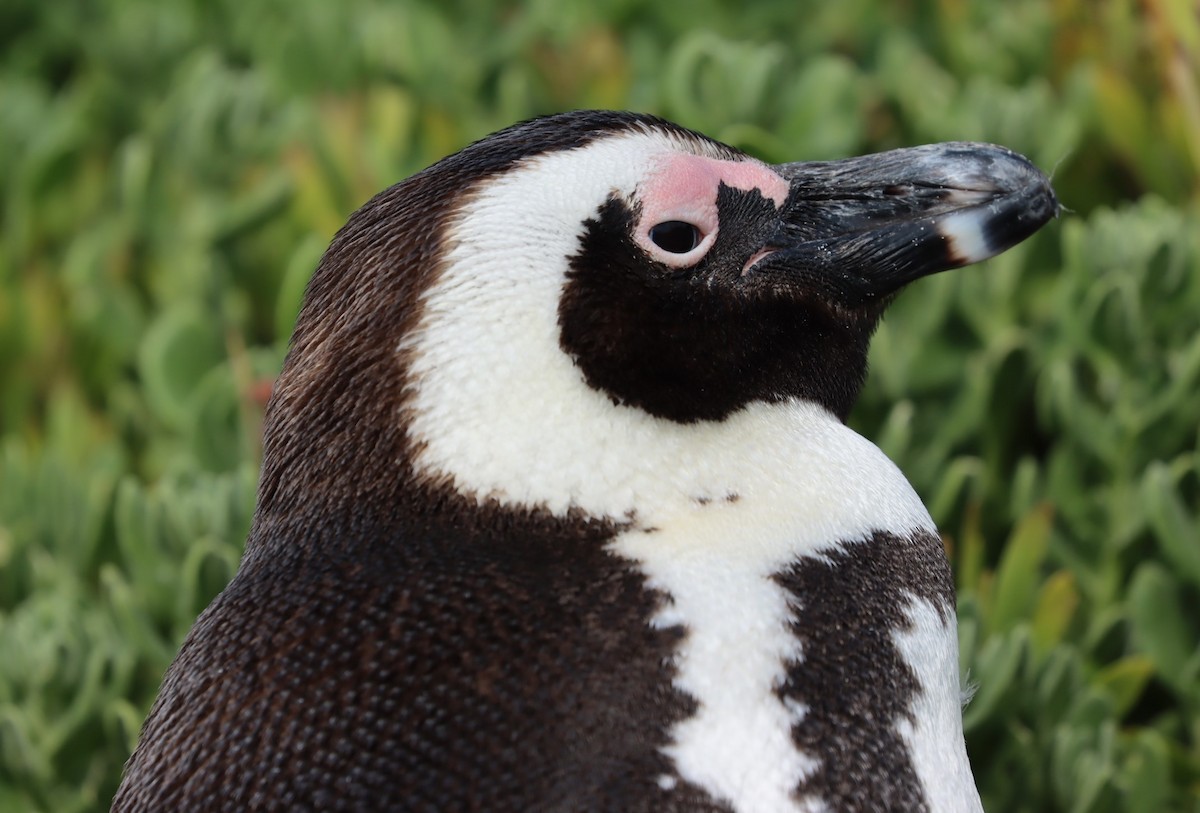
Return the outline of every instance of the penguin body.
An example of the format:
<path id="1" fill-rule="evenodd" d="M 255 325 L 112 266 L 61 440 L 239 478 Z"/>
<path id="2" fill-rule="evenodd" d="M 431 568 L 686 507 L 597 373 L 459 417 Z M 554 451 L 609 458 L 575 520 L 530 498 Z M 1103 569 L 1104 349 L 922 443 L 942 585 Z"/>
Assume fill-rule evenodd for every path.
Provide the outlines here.
<path id="1" fill-rule="evenodd" d="M 952 577 L 932 519 L 895 465 L 843 423 L 863 382 L 869 338 L 890 297 L 912 278 L 988 257 L 1029 235 L 1058 211 L 1049 183 L 1023 159 L 994 146 L 940 145 L 839 162 L 770 166 L 655 117 L 586 110 L 516 125 L 469 147 L 369 201 L 336 236 L 314 276 L 267 417 L 258 507 L 240 572 L 197 622 L 167 675 L 113 806 L 113 810 L 700 811 L 963 811 L 980 809 L 962 738 Z"/>

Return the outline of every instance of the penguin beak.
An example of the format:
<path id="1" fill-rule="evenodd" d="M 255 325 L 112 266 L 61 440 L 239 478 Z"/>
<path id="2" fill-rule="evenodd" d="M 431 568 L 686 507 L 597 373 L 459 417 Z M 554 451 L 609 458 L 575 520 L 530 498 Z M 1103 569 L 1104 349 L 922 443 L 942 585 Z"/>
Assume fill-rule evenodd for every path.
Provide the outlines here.
<path id="1" fill-rule="evenodd" d="M 1019 243 L 1059 213 L 1060 206 L 1047 177 L 1022 156 L 996 145 L 955 142 L 897 150 L 838 161 L 779 164 L 774 168 L 791 186 L 778 227 L 746 274 L 770 269 L 853 308 L 886 298 L 919 277 L 985 260 Z"/>

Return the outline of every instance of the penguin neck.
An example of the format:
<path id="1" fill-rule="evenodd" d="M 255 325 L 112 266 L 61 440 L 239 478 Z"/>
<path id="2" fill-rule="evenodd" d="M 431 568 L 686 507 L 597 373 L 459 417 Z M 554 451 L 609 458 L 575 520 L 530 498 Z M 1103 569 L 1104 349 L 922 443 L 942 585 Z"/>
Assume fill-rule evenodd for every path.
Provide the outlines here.
<path id="1" fill-rule="evenodd" d="M 836 541 L 863 538 L 878 530 L 935 531 L 927 511 L 899 470 L 880 450 L 819 405 L 799 400 L 752 403 L 721 421 L 681 424 L 651 416 L 634 408 L 618 406 L 580 383 L 571 399 L 531 398 L 508 410 L 503 392 L 439 401 L 425 400 L 418 390 L 409 406 L 409 437 L 414 475 L 427 482 L 448 482 L 455 491 L 480 503 L 542 510 L 559 517 L 575 512 L 600 520 L 656 529 L 701 517 L 708 526 L 725 520 L 772 528 L 771 537 L 789 539 L 792 554 Z"/>

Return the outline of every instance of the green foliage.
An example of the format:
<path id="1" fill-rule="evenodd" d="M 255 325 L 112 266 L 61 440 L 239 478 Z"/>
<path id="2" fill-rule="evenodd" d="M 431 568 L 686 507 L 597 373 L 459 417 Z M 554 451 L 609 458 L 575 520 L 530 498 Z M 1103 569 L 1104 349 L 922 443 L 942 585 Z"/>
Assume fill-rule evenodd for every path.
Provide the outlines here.
<path id="1" fill-rule="evenodd" d="M 1051 171 L 1069 216 L 987 265 L 924 281 L 898 300 L 873 345 L 873 374 L 853 422 L 901 464 L 947 534 L 959 583 L 963 665 L 979 689 L 964 718 L 972 757 L 988 810 L 1093 812 L 1200 810 L 1200 362 L 1200 21 L 1190 0 L 882 3 L 858 0 L 799 9 L 794 3 L 699 0 L 687 8 L 642 0 L 563 2 L 233 0 L 7 0 L 0 20 L 0 812 L 105 810 L 166 664 L 196 616 L 234 572 L 252 511 L 262 409 L 309 275 L 332 233 L 368 196 L 471 140 L 521 118 L 571 107 L 612 107 L 655 111 L 774 161 L 832 157 L 935 140 L 976 139 L 1008 144 Z"/>

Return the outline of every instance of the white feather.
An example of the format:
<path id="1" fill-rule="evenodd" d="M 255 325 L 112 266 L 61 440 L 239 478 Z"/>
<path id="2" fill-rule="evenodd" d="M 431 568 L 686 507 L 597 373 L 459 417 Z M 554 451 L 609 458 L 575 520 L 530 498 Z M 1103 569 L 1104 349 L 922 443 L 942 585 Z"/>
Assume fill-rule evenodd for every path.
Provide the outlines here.
<path id="1" fill-rule="evenodd" d="M 932 813 L 969 813 L 983 810 L 971 771 L 963 750 L 961 690 L 958 674 L 958 646 L 954 623 L 944 623 L 937 609 L 927 601 L 912 597 L 907 614 L 912 626 L 909 630 L 894 633 L 893 638 L 900 652 L 916 676 L 922 690 L 913 701 L 911 711 L 915 723 L 903 718 L 896 726 L 908 746 L 916 773 L 921 780 Z"/>

